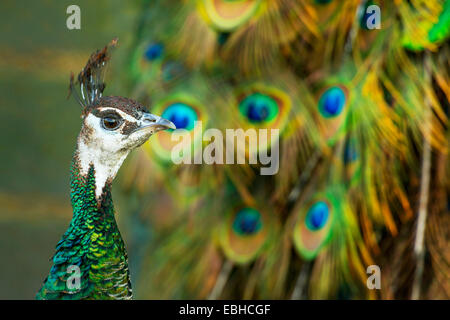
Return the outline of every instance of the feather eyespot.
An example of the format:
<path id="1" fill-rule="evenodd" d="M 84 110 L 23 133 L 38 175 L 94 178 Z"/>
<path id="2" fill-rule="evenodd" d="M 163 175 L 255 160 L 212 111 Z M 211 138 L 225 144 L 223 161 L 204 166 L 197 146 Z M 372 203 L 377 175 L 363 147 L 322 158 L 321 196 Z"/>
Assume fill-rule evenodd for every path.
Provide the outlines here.
<path id="1" fill-rule="evenodd" d="M 163 55 L 164 51 L 164 45 L 161 43 L 150 43 L 152 44 L 148 45 L 144 53 L 145 58 L 150 61 L 153 61 L 159 58 Z"/>
<path id="2" fill-rule="evenodd" d="M 325 91 L 321 96 L 319 102 L 319 110 L 322 115 L 326 118 L 332 118 L 337 116 L 341 113 L 345 106 L 347 98 L 345 93 L 343 89 L 339 86 L 332 86 Z"/>
<path id="3" fill-rule="evenodd" d="M 176 128 L 181 129 L 191 130 L 195 127 L 195 122 L 199 118 L 196 110 L 187 104 L 180 102 L 175 102 L 167 107 L 162 113 L 162 117 L 169 120 L 175 124 Z"/>
<path id="4" fill-rule="evenodd" d="M 257 210 L 250 208 L 245 208 L 237 213 L 233 222 L 233 229 L 237 234 L 245 236 L 246 235 L 253 235 L 259 232 L 262 227 L 262 223 L 260 214 Z"/>
<path id="5" fill-rule="evenodd" d="M 279 111 L 277 101 L 268 95 L 256 92 L 249 95 L 242 100 L 239 106 L 239 110 L 241 114 L 245 116 L 250 122 L 255 123 L 269 122 L 277 116 Z"/>
<path id="6" fill-rule="evenodd" d="M 326 223 L 328 219 L 329 215 L 329 208 L 327 203 L 323 201 L 319 201 L 317 202 L 311 206 L 306 215 L 305 220 L 306 226 L 307 226 L 309 230 L 316 231 L 322 229 Z"/>

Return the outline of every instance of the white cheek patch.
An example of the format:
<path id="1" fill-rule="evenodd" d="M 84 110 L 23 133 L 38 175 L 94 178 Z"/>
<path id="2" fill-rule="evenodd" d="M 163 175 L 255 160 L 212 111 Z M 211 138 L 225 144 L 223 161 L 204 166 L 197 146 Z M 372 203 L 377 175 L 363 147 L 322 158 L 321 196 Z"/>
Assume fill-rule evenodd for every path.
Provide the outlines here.
<path id="1" fill-rule="evenodd" d="M 84 120 L 84 125 L 92 130 L 87 130 L 88 135 L 86 138 L 88 139 L 89 143 L 100 149 L 108 150 L 113 151 L 120 148 L 120 145 L 124 142 L 122 142 L 125 137 L 121 134 L 119 129 L 115 130 L 107 130 L 102 127 L 101 123 L 101 119 L 97 117 L 90 113 Z"/>
<path id="2" fill-rule="evenodd" d="M 99 198 L 108 179 L 112 181 L 116 175 L 120 167 L 130 151 L 125 145 L 128 141 L 124 140 L 125 137 L 118 132 L 105 130 L 101 128 L 100 119 L 90 113 L 85 119 L 84 124 L 87 137 L 79 137 L 77 147 L 81 170 L 81 174 L 86 175 L 91 165 L 95 167 L 96 193 L 96 197 Z"/>
<path id="3" fill-rule="evenodd" d="M 100 197 L 106 182 L 114 179 L 123 162 L 131 150 L 145 142 L 150 136 L 152 132 L 148 131 L 138 131 L 128 135 L 122 134 L 121 129 L 113 130 L 106 130 L 101 124 L 101 119 L 89 113 L 85 118 L 82 131 L 78 139 L 78 145 L 77 150 L 81 168 L 81 174 L 86 175 L 91 165 L 95 167 L 96 193 L 96 198 Z M 110 108 L 101 108 L 105 110 L 111 109 L 118 113 L 127 121 L 136 122 L 135 118 L 119 110 Z"/>

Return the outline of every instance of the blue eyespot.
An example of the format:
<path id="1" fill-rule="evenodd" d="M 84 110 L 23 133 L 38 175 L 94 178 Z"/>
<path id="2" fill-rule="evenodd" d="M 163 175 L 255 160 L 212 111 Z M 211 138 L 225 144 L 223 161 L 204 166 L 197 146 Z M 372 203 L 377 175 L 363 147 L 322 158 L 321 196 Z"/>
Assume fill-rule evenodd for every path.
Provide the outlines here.
<path id="1" fill-rule="evenodd" d="M 262 227 L 262 221 L 260 213 L 256 210 L 251 208 L 244 208 L 236 214 L 233 223 L 233 230 L 237 233 L 241 235 L 253 235 L 259 232 Z"/>
<path id="2" fill-rule="evenodd" d="M 162 56 L 162 55 L 164 51 L 164 45 L 160 43 L 151 43 L 146 49 L 144 54 L 147 59 L 151 61 L 155 60 Z"/>
<path id="3" fill-rule="evenodd" d="M 184 103 L 180 102 L 176 102 L 169 105 L 162 113 L 162 117 L 169 120 L 174 123 L 177 129 L 181 129 L 192 130 L 194 127 L 195 123 L 198 119 L 198 115 L 194 108 Z"/>
<path id="4" fill-rule="evenodd" d="M 305 221 L 307 228 L 313 231 L 316 231 L 322 229 L 328 220 L 329 214 L 329 208 L 327 203 L 323 201 L 318 201 L 310 207 L 306 215 Z"/>
<path id="5" fill-rule="evenodd" d="M 325 91 L 322 95 L 319 100 L 319 110 L 322 115 L 326 118 L 334 117 L 339 115 L 342 111 L 346 102 L 346 95 L 342 88 L 337 86 L 333 86 Z"/>
<path id="6" fill-rule="evenodd" d="M 239 110 L 241 114 L 247 118 L 250 122 L 255 123 L 267 122 L 273 120 L 277 116 L 279 111 L 277 101 L 270 96 L 265 94 L 259 93 L 252 93 L 246 97 L 240 102 L 239 106 Z"/>

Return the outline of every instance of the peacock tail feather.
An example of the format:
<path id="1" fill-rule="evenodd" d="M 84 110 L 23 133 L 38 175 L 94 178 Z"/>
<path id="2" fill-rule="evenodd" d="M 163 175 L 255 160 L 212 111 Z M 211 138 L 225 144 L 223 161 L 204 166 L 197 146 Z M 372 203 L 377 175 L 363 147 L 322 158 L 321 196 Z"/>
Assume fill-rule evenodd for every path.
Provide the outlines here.
<path id="1" fill-rule="evenodd" d="M 448 153 L 449 147 L 448 119 L 450 108 L 448 24 L 450 1 L 319 0 L 201 0 L 169 1 L 142 1 L 137 31 L 131 46 L 127 71 L 133 84 L 132 92 L 138 97 L 149 100 L 159 113 L 178 125 L 175 134 L 191 136 L 179 150 L 191 163 L 175 164 L 171 158 L 174 145 L 170 132 L 162 133 L 130 159 L 122 180 L 124 189 L 138 189 L 139 209 L 151 239 L 138 245 L 146 247 L 138 272 L 137 295 L 142 298 L 348 299 L 411 298 L 419 280 L 420 298 L 449 297 L 448 213 L 450 185 Z M 214 138 L 214 144 L 226 146 L 225 129 L 242 129 L 235 141 L 249 141 L 248 129 L 267 129 L 269 139 L 257 137 L 257 148 L 245 143 L 235 143 L 231 150 L 238 164 L 226 164 L 226 154 L 215 154 L 224 164 L 208 164 L 200 155 L 210 152 L 212 139 L 195 131 L 197 120 L 202 120 L 202 130 L 216 129 L 224 134 L 222 138 Z M 279 152 L 278 171 L 273 175 L 261 175 L 262 163 L 251 160 L 261 153 Z M 381 266 L 383 290 L 372 290 L 367 287 L 367 268 L 371 265 Z M 421 207 L 427 212 L 423 252 L 415 250 Z M 370 27 L 373 6 L 381 8 L 380 29 Z M 417 275 L 422 255 L 424 259 L 423 276 Z M 428 156 L 431 169 L 426 169 Z"/>

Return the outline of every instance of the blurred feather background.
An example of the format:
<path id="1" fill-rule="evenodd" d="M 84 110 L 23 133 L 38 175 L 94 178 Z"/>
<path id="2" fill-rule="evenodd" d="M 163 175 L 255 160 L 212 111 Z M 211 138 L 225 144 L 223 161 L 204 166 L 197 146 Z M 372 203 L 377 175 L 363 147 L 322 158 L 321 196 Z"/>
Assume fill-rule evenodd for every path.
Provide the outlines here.
<path id="1" fill-rule="evenodd" d="M 0 220 L 0 298 L 33 298 L 47 270 L 53 248 L 70 219 L 68 169 L 79 124 L 79 110 L 73 100 L 66 100 L 69 71 L 78 72 L 91 52 L 118 35 L 120 44 L 113 57 L 106 94 L 133 97 L 192 133 L 192 148 L 204 143 L 194 132 L 194 120 L 202 120 L 203 128 L 279 129 L 280 169 L 275 176 L 259 176 L 259 165 L 174 165 L 170 160 L 170 136 L 161 134 L 156 140 L 133 153 L 120 172 L 114 191 L 119 223 L 128 251 L 135 298 L 196 298 L 343 299 L 448 298 L 450 293 L 448 116 L 449 112 L 449 59 L 450 1 L 226 0 L 157 0 L 128 2 L 114 1 L 45 1 L 36 3 L 5 1 L 1 2 L 0 105 L 6 117 L 1 143 Z M 82 30 L 67 31 L 65 8 L 74 3 L 81 7 Z M 382 290 L 368 290 L 366 268 L 374 264 L 381 267 Z M 381 29 L 368 29 L 366 8 L 376 3 L 381 9 Z M 263 152 L 274 147 L 275 140 L 258 146 Z M 261 150 L 237 150 L 247 158 Z M 420 241 L 421 227 L 425 226 L 425 239 Z"/>

